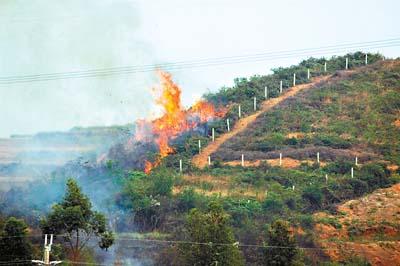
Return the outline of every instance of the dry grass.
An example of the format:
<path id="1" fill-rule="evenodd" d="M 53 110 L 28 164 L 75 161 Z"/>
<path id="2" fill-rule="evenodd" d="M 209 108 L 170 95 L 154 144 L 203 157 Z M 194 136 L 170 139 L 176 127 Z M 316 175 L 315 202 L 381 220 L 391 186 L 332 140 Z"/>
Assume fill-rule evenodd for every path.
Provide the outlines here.
<path id="1" fill-rule="evenodd" d="M 281 167 L 290 169 L 299 167 L 302 163 L 312 164 L 317 162 L 316 161 L 306 160 L 298 160 L 290 158 L 282 158 L 282 163 Z M 248 161 L 244 161 L 244 166 L 247 167 L 255 166 L 259 166 L 263 163 L 266 163 L 272 166 L 280 166 L 280 164 L 279 159 L 270 159 L 266 160 L 260 160 Z M 241 161 L 240 160 L 236 160 L 234 161 L 224 162 L 224 165 L 235 166 L 241 165 Z M 327 164 L 324 162 L 320 161 L 320 166 L 324 166 Z"/>
<path id="2" fill-rule="evenodd" d="M 187 188 L 193 187 L 195 192 L 208 196 L 212 196 L 214 195 L 222 197 L 253 197 L 259 200 L 263 200 L 265 196 L 265 191 L 259 189 L 252 186 L 236 186 L 231 182 L 231 178 L 226 176 L 220 177 L 216 177 L 209 175 L 184 175 L 182 184 L 174 187 L 172 192 L 176 195 L 180 193 Z M 201 186 L 205 183 L 210 184 L 210 187 L 206 189 Z"/>

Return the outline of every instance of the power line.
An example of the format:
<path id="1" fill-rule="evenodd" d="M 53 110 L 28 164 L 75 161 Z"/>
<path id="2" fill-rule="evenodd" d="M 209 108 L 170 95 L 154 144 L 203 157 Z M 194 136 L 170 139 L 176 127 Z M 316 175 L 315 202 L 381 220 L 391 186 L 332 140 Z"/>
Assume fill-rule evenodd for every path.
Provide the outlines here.
<path id="1" fill-rule="evenodd" d="M 179 240 L 167 240 L 142 238 L 128 237 L 116 237 L 115 240 L 124 241 L 133 241 L 153 243 L 164 244 L 186 244 L 195 245 L 218 246 L 227 246 L 250 247 L 260 248 L 283 249 L 294 248 L 290 246 L 276 246 L 270 245 L 248 244 L 240 244 L 239 242 L 233 243 L 224 243 L 202 242 L 191 241 Z M 340 248 L 334 248 L 312 247 L 295 247 L 303 250 L 337 250 Z M 63 234 L 58 235 L 53 235 L 60 237 L 70 237 L 74 238 L 77 236 L 71 236 Z M 25 237 L 27 238 L 36 237 L 41 237 L 44 235 L 30 235 Z M 9 238 L 7 237 L 1 237 L 4 238 Z M 9 237 L 12 238 L 12 236 Z M 21 236 L 16 236 L 19 237 Z"/>
<path id="2" fill-rule="evenodd" d="M 217 58 L 201 59 L 193 61 L 181 61 L 173 63 L 165 63 L 153 65 L 130 66 L 109 68 L 98 69 L 82 71 L 62 72 L 46 74 L 27 75 L 17 76 L 0 77 L 0 84 L 9 84 L 40 81 L 46 81 L 62 79 L 81 78 L 87 78 L 101 76 L 122 75 L 153 71 L 159 69 L 168 70 L 178 70 L 188 68 L 208 67 L 212 66 L 250 62 L 264 61 L 289 58 L 293 57 L 311 55 L 316 55 L 362 49 L 372 49 L 388 47 L 400 46 L 400 38 L 394 38 L 385 40 L 347 44 L 327 46 L 322 47 L 275 52 L 270 52 L 248 55 L 224 57 Z"/>

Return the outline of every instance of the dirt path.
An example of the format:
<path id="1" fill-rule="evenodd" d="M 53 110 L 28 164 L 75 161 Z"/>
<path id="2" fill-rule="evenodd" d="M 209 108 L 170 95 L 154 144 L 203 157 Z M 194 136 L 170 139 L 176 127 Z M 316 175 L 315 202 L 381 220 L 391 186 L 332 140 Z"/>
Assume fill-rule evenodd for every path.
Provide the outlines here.
<path id="1" fill-rule="evenodd" d="M 317 84 L 317 83 L 324 82 L 332 76 L 330 75 L 326 76 L 321 76 L 313 78 L 311 83 L 303 84 L 292 87 L 288 89 L 285 93 L 278 97 L 269 99 L 263 102 L 260 110 L 248 116 L 241 119 L 235 124 L 234 128 L 230 131 L 222 135 L 203 149 L 201 153 L 193 157 L 192 162 L 195 165 L 200 168 L 204 168 L 208 163 L 208 157 L 213 153 L 218 150 L 223 143 L 236 135 L 246 129 L 248 125 L 255 121 L 259 115 L 271 109 L 286 99 L 295 95 L 299 92 L 303 90 L 311 88 Z"/>

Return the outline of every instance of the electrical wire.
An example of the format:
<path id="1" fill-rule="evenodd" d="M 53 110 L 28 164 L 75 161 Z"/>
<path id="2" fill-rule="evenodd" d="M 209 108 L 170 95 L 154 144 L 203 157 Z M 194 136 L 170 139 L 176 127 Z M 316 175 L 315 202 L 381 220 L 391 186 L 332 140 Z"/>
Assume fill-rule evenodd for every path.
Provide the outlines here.
<path id="1" fill-rule="evenodd" d="M 89 70 L 84 71 L 62 72 L 55 73 L 17 76 L 0 77 L 0 84 L 11 84 L 25 82 L 46 81 L 62 79 L 79 78 L 84 78 L 101 76 L 120 75 L 154 71 L 161 69 L 168 71 L 173 70 L 179 70 L 187 68 L 202 67 L 207 67 L 221 65 L 273 60 L 284 59 L 294 57 L 310 55 L 316 55 L 346 51 L 364 49 L 372 49 L 388 47 L 400 46 L 400 38 L 394 38 L 396 39 L 391 39 L 342 45 L 335 45 L 316 48 L 301 49 L 295 50 L 276 52 L 270 52 L 248 55 L 203 59 L 192 61 L 183 61 L 172 63 L 165 63 L 153 65 L 131 66 L 108 68 Z"/>

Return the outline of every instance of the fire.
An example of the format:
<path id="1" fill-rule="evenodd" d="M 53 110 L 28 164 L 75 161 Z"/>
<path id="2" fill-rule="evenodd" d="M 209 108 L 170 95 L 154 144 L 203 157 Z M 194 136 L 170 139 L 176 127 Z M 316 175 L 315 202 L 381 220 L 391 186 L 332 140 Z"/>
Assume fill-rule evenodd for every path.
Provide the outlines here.
<path id="1" fill-rule="evenodd" d="M 161 90 L 160 95 L 156 98 L 156 102 L 162 109 L 162 116 L 150 122 L 146 122 L 142 120 L 138 121 L 137 126 L 138 130 L 135 139 L 139 141 L 149 141 L 149 133 L 154 136 L 154 140 L 159 149 L 159 155 L 155 162 L 152 163 L 148 161 L 145 162 L 145 172 L 148 173 L 161 162 L 161 159 L 174 152 L 174 149 L 169 145 L 169 141 L 175 138 L 184 132 L 197 127 L 199 123 L 203 123 L 215 118 L 223 116 L 227 110 L 222 110 L 216 111 L 213 105 L 205 101 L 199 101 L 195 104 L 190 109 L 186 110 L 181 106 L 181 90 L 177 84 L 173 82 L 171 75 L 166 72 L 159 71 L 158 73 L 161 81 Z"/>

